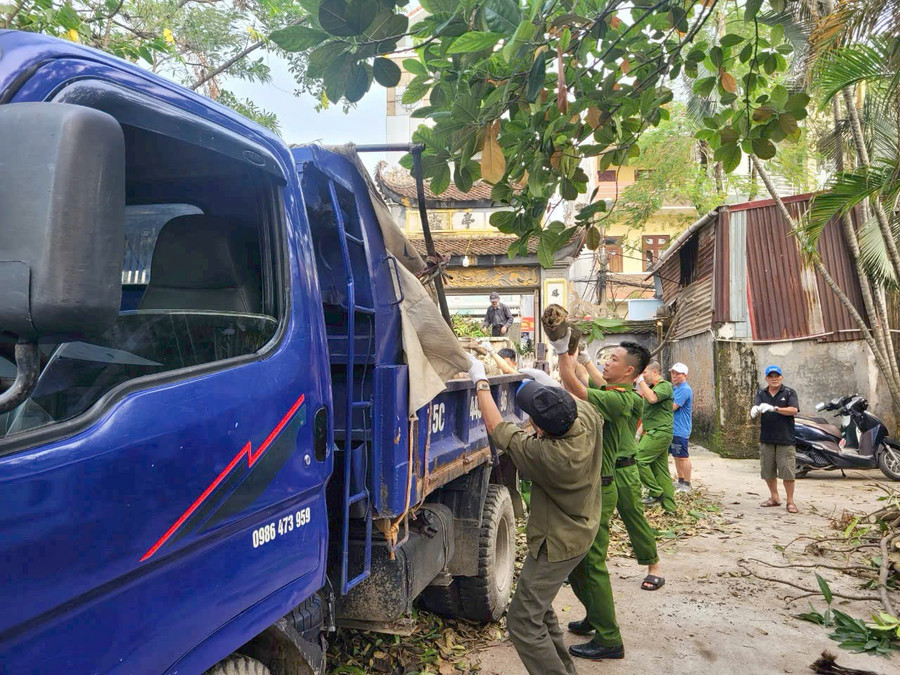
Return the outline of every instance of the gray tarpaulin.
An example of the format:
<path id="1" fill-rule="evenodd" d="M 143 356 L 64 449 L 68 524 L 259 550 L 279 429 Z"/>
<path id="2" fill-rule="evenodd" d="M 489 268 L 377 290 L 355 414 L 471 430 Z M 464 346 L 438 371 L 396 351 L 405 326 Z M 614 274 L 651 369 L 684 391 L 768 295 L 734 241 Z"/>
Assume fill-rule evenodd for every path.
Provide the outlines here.
<path id="1" fill-rule="evenodd" d="M 368 186 L 369 196 L 381 230 L 388 253 L 399 262 L 399 278 L 404 298 L 400 305 L 402 324 L 403 347 L 409 370 L 409 412 L 410 416 L 445 389 L 445 382 L 469 368 L 468 357 L 444 319 L 433 297 L 433 288 L 424 286 L 415 275 L 425 267 L 424 262 L 392 217 L 390 211 L 361 161 L 353 144 L 342 146 L 331 146 L 326 149 L 346 157 L 356 167 Z"/>

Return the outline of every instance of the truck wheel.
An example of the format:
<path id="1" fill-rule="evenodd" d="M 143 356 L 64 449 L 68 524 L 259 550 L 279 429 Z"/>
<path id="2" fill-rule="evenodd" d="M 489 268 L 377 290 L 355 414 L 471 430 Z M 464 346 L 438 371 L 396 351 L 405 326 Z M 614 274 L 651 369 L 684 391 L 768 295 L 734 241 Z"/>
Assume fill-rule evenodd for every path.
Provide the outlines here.
<path id="1" fill-rule="evenodd" d="M 885 476 L 895 481 L 900 481 L 900 448 L 885 444 L 883 450 L 878 458 L 878 463 L 879 467 Z"/>
<path id="2" fill-rule="evenodd" d="M 271 675 L 271 671 L 264 665 L 258 661 L 249 657 L 239 654 L 233 654 L 206 671 L 203 675 Z"/>
<path id="3" fill-rule="evenodd" d="M 483 508 L 478 557 L 478 575 L 473 577 L 458 577 L 454 583 L 459 583 L 460 611 L 459 615 L 470 620 L 486 622 L 499 620 L 508 606 L 514 575 L 514 566 L 516 550 L 516 526 L 512 503 L 508 489 L 501 485 L 490 485 Z"/>

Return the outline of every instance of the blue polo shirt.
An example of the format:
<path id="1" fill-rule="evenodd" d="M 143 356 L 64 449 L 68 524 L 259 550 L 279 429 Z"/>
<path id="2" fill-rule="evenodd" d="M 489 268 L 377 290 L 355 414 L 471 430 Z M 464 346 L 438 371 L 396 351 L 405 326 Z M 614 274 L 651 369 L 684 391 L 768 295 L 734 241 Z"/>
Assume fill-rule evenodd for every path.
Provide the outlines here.
<path id="1" fill-rule="evenodd" d="M 673 435 L 689 439 L 692 429 L 692 405 L 693 393 L 689 384 L 685 382 L 674 387 L 673 402 L 680 407 L 674 411 L 674 416 Z"/>

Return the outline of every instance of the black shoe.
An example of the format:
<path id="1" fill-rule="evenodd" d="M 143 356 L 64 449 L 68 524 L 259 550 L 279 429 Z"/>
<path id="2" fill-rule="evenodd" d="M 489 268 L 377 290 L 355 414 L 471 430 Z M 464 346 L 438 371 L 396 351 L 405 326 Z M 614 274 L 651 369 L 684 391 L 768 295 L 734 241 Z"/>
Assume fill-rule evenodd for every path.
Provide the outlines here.
<path id="1" fill-rule="evenodd" d="M 654 497 L 652 496 L 647 496 L 641 500 L 642 504 L 646 505 L 650 505 L 659 504 L 662 502 L 662 495 Z"/>
<path id="2" fill-rule="evenodd" d="M 590 642 L 579 645 L 571 645 L 568 650 L 571 655 L 580 658 L 593 660 L 616 659 L 624 659 L 624 645 L 612 646 L 601 645 L 592 640 Z"/>
<path id="3" fill-rule="evenodd" d="M 568 630 L 576 635 L 583 636 L 590 636 L 594 631 L 593 627 L 588 622 L 586 618 L 582 620 L 568 623 Z"/>

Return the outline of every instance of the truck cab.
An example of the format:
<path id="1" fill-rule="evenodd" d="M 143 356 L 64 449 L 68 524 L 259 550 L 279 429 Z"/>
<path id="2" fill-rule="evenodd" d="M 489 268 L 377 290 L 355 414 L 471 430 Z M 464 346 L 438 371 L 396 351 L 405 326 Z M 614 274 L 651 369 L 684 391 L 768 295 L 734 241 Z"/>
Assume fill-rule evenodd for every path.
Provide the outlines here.
<path id="1" fill-rule="evenodd" d="M 402 339 L 404 275 L 386 249 L 364 178 L 346 157 L 315 147 L 289 149 L 279 138 L 224 108 L 127 63 L 68 42 L 0 30 L 0 174 L 11 177 L 0 197 L 6 216 L 0 234 L 16 251 L 0 258 L 0 392 L 27 391 L 0 416 L 0 562 L 0 669 L 10 672 L 200 673 L 241 653 L 277 672 L 317 672 L 324 667 L 324 632 L 338 622 L 386 626 L 406 614 L 420 592 L 435 608 L 462 614 L 477 603 L 480 618 L 497 618 L 508 600 L 512 558 L 498 571 L 479 568 L 479 546 L 511 547 L 510 515 L 492 541 L 481 545 L 488 500 L 513 508 L 515 469 L 488 441 L 468 380 L 450 381 L 445 391 L 417 411 L 408 410 L 409 371 Z M 519 376 L 492 382 L 505 417 L 525 421 L 513 398 Z M 506 583 L 485 599 L 476 590 L 495 577 Z M 384 590 L 401 581 L 407 590 L 386 598 Z M 26 345 L 34 367 L 23 367 Z"/>

